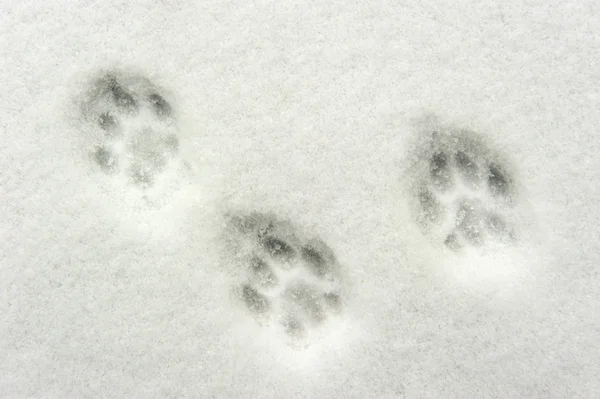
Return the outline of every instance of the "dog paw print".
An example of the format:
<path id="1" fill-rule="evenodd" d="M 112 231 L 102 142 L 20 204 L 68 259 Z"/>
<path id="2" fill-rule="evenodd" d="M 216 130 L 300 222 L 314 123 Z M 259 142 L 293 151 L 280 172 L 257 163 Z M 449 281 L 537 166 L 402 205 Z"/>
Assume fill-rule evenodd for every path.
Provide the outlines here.
<path id="1" fill-rule="evenodd" d="M 419 170 L 415 193 L 419 221 L 425 232 L 452 250 L 456 250 L 468 246 L 477 247 L 493 241 L 507 243 L 515 240 L 515 227 L 509 220 L 510 209 L 515 205 L 515 181 L 509 170 L 499 157 L 471 132 L 439 129 L 430 134 L 426 149 L 419 157 Z"/>
<path id="2" fill-rule="evenodd" d="M 172 106 L 156 86 L 147 79 L 139 76 L 127 76 L 115 73 L 107 73 L 94 82 L 84 103 L 84 115 L 93 132 L 92 158 L 98 169 L 107 174 L 125 178 L 131 184 L 142 189 L 150 188 L 160 176 L 169 168 L 180 166 L 178 130 Z"/>
<path id="3" fill-rule="evenodd" d="M 293 338 L 301 338 L 328 322 L 339 316 L 342 311 L 342 287 L 340 267 L 332 250 L 321 239 L 313 237 L 307 239 L 297 228 L 287 221 L 281 221 L 274 216 L 260 213 L 253 213 L 249 215 L 231 217 L 230 224 L 239 268 L 241 272 L 241 280 L 234 288 L 235 296 L 240 306 L 262 324 L 272 323 Z"/>

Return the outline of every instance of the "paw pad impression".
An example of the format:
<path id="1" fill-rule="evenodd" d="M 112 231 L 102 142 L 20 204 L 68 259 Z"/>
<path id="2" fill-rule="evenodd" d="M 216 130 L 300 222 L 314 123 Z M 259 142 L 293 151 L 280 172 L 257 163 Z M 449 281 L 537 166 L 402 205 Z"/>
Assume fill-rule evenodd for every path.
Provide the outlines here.
<path id="1" fill-rule="evenodd" d="M 451 129 L 437 129 L 427 135 L 428 139 L 423 152 L 419 155 L 418 170 L 414 192 L 418 219 L 424 231 L 433 238 L 454 251 L 467 246 L 476 247 L 493 241 L 506 243 L 515 240 L 515 227 L 509 219 L 511 209 L 515 204 L 516 189 L 514 179 L 509 170 L 499 157 L 471 132 Z"/>
<path id="2" fill-rule="evenodd" d="M 234 290 L 238 304 L 260 323 L 272 323 L 282 329 L 291 338 L 302 338 L 325 323 L 335 318 L 341 313 L 343 301 L 340 267 L 332 250 L 319 238 L 306 238 L 297 228 L 287 221 L 281 221 L 271 214 L 253 213 L 248 215 L 231 217 L 230 223 L 239 263 L 241 280 Z"/>
<path id="3" fill-rule="evenodd" d="M 151 187 L 167 169 L 176 167 L 181 161 L 179 154 L 179 137 L 173 107 L 156 86 L 142 76 L 128 76 L 116 73 L 106 73 L 94 81 L 90 89 L 83 107 L 85 118 L 92 127 L 93 137 L 92 159 L 99 169 L 106 174 L 124 177 L 131 185 L 144 189 Z"/>

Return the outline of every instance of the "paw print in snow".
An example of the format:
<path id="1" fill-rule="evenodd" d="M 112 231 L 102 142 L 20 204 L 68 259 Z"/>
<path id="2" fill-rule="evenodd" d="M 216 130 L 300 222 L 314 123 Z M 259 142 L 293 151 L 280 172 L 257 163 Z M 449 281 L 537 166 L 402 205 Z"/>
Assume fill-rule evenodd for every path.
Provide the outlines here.
<path id="1" fill-rule="evenodd" d="M 261 323 L 271 322 L 283 329 L 288 336 L 298 338 L 306 336 L 310 331 L 339 316 L 342 310 L 342 292 L 340 267 L 333 252 L 324 242 L 317 238 L 306 238 L 291 223 L 279 220 L 272 215 L 254 213 L 244 216 L 235 216 L 230 219 L 231 238 L 235 244 L 235 254 L 242 272 L 241 280 L 234 290 L 238 303 Z"/>
<path id="2" fill-rule="evenodd" d="M 147 189 L 153 186 L 163 173 L 181 168 L 184 163 L 179 155 L 179 137 L 173 107 L 148 79 L 138 76 L 127 76 L 115 73 L 107 73 L 95 81 L 88 93 L 83 106 L 84 117 L 92 127 L 93 146 L 92 159 L 100 170 L 109 175 L 120 176 L 138 188 Z"/>
<path id="3" fill-rule="evenodd" d="M 486 146 L 472 132 L 449 129 L 436 129 L 429 137 L 425 150 L 419 157 L 415 190 L 417 215 L 423 230 L 435 240 L 439 240 L 451 249 L 456 250 L 466 246 L 480 246 L 492 241 L 507 243 L 515 240 L 515 227 L 507 220 L 511 209 L 515 204 L 515 182 L 509 171 L 499 157 Z"/>

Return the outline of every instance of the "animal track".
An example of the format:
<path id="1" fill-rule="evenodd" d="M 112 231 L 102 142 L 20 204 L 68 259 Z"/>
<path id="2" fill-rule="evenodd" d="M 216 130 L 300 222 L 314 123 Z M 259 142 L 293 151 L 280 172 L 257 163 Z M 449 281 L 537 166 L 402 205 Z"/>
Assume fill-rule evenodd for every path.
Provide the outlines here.
<path id="1" fill-rule="evenodd" d="M 234 290 L 237 299 L 241 306 L 261 323 L 272 322 L 279 326 L 289 337 L 300 338 L 304 336 L 312 329 L 322 325 L 340 313 L 342 309 L 342 293 L 340 268 L 332 250 L 318 238 L 306 239 L 291 223 L 279 220 L 272 215 L 252 213 L 248 215 L 231 217 L 229 225 L 234 249 L 242 270 L 242 281 Z"/>
<path id="2" fill-rule="evenodd" d="M 513 178 L 497 155 L 486 146 L 471 132 L 448 129 L 436 129 L 428 137 L 427 143 L 417 163 L 417 183 L 415 188 L 418 219 L 425 232 L 436 240 L 441 240 L 449 249 L 458 250 L 465 246 L 480 246 L 492 240 L 506 243 L 515 239 L 515 229 L 508 219 L 508 215 L 515 202 L 515 184 Z"/>
<path id="3" fill-rule="evenodd" d="M 138 76 L 127 76 L 115 73 L 107 73 L 94 82 L 84 102 L 83 110 L 85 118 L 92 127 L 93 144 L 92 159 L 100 170 L 109 175 L 121 176 L 135 186 L 144 189 L 152 187 L 161 174 L 169 169 L 176 169 L 184 164 L 180 156 L 178 131 L 172 106 L 152 83 L 148 79 Z"/>

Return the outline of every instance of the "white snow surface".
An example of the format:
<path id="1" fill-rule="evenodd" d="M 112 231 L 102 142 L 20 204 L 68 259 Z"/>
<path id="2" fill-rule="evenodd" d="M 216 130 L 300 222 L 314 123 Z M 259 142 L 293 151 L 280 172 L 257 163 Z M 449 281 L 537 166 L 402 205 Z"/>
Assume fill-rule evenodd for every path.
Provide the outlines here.
<path id="1" fill-rule="evenodd" d="M 0 1 L 0 322 L 0 397 L 7 398 L 293 398 L 592 398 L 600 396 L 600 92 L 600 8 L 597 1 L 379 1 L 94 1 L 90 0 L 14 1 Z M 347 291 L 344 315 L 296 348 L 249 317 L 229 298 L 230 274 L 223 262 L 221 238 L 227 212 L 272 212 L 320 236 L 332 248 L 344 269 Z M 416 223 L 410 204 L 410 164 L 419 132 L 419 121 L 432 114 L 443 123 L 477 131 L 489 145 L 504 154 L 519 189 L 516 244 L 453 252 L 431 242 Z M 159 204 L 147 204 L 137 188 L 120 184 L 91 166 L 79 104 L 92 79 L 110 68 L 144 76 L 163 89 L 178 114 L 181 152 L 193 170 L 191 179 Z"/>

